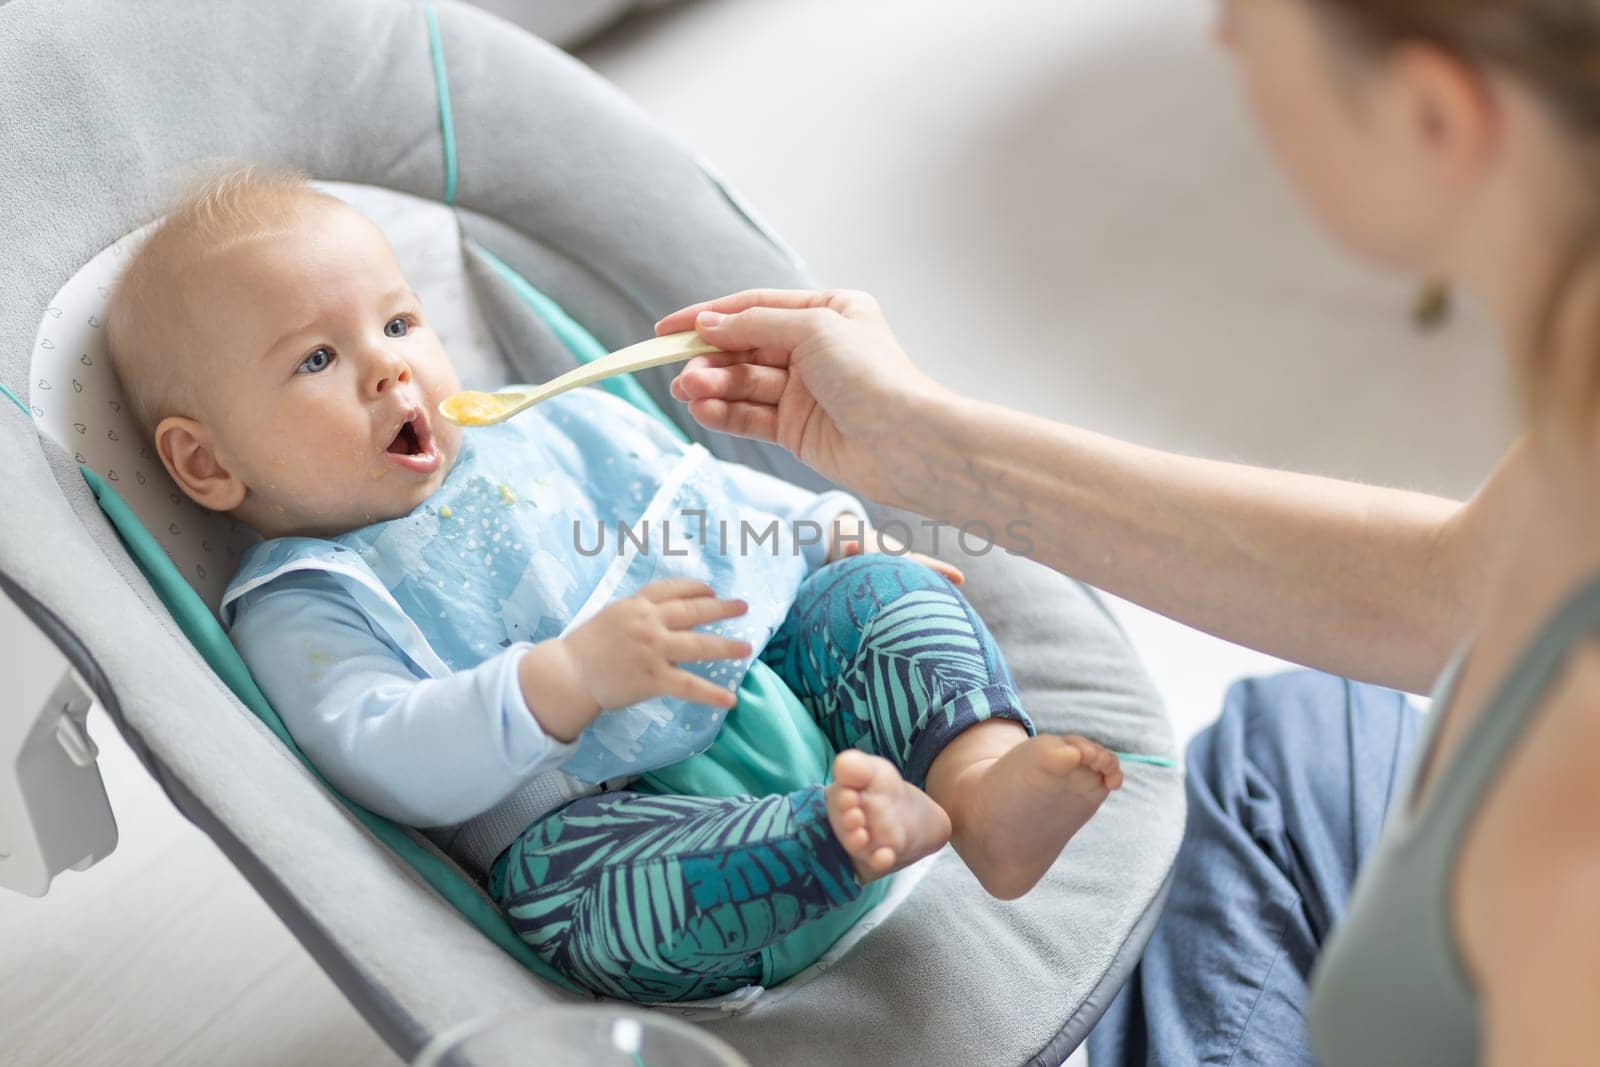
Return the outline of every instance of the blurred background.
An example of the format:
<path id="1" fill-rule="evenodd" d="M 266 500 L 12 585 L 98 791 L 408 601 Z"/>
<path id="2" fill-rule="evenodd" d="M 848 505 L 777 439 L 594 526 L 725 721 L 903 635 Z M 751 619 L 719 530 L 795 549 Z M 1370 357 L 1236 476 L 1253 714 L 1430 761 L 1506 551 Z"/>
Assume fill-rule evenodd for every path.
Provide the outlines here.
<path id="1" fill-rule="evenodd" d="M 1429 332 L 1412 322 L 1415 281 L 1382 277 L 1341 259 L 1301 216 L 1252 134 L 1225 57 L 1210 40 L 1211 0 L 1011 0 L 999 6 L 883 0 L 698 0 L 626 10 L 626 3 L 495 0 L 481 4 L 565 44 L 714 165 L 804 258 L 819 284 L 866 289 L 879 297 L 908 352 L 933 375 L 966 393 L 1164 449 L 1465 496 L 1509 441 L 1490 337 L 1469 307 Z M 98 710 L 91 725 L 122 836 L 117 852 L 87 873 L 65 873 L 42 902 L 11 897 L 0 911 L 0 996 L 8 1032 L 0 1060 L 19 1063 L 386 1064 L 395 1060 L 210 841 L 180 818 Z M 1114 604 L 1185 738 L 1214 716 L 1231 679 L 1282 665 L 1123 603 Z"/>

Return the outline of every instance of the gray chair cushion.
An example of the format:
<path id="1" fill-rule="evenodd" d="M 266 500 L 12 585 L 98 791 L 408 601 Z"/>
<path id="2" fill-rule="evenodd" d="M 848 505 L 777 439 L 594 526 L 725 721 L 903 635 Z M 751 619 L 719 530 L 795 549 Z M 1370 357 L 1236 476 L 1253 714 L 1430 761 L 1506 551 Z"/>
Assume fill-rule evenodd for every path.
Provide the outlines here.
<path id="1" fill-rule="evenodd" d="M 637 9 L 659 7 L 671 0 L 473 0 L 476 6 L 518 25 L 534 35 L 563 48 L 571 49 L 589 40 Z"/>
<path id="2" fill-rule="evenodd" d="M 32 337 L 50 296 L 82 262 L 164 206 L 191 160 L 248 159 L 291 163 L 318 177 L 380 185 L 438 199 L 445 184 L 439 115 L 422 9 L 385 0 L 179 0 L 157 7 L 76 0 L 15 0 L 0 7 L 0 162 L 0 383 L 26 399 Z M 403 1055 L 446 1027 L 483 1014 L 566 999 L 485 940 L 343 810 L 230 693 L 181 635 L 90 496 L 73 460 L 7 404 L 0 408 L 8 501 L 0 516 L 0 571 L 50 613 L 124 733 L 181 809 L 221 845 L 379 1032 Z M 1071 845 L 1039 889 L 1017 904 L 993 904 L 958 863 L 944 858 L 912 898 L 829 973 L 747 1013 L 711 1024 L 755 1062 L 933 1064 L 1060 1062 L 1091 1024 L 1135 960 L 1158 904 L 1183 826 L 1182 785 L 1175 772 L 1133 766 L 1127 786 Z M 463 234 L 516 268 L 612 347 L 646 336 L 655 317 L 695 299 L 747 286 L 807 284 L 791 261 L 752 225 L 682 149 L 611 88 L 566 56 L 471 7 L 438 5 L 453 101 Z M 1044 728 L 1081 731 L 1123 749 L 1171 755 L 1172 741 L 1156 696 L 1126 642 L 1088 589 L 1030 563 L 995 553 L 965 559 L 971 596 L 1004 647 L 1027 704 Z M 532 379 L 565 365 L 565 350 L 490 274 L 474 273 L 508 359 Z M 785 453 L 687 428 L 719 454 L 816 485 Z M 644 381 L 666 410 L 679 414 L 658 371 Z"/>

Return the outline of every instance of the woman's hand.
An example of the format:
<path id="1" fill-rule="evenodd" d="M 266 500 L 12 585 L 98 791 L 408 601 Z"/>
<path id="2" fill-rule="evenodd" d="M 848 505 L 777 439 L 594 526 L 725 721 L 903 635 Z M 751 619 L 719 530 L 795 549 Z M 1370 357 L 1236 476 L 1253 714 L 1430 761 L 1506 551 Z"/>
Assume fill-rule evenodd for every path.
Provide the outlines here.
<path id="1" fill-rule="evenodd" d="M 943 392 L 938 385 L 915 368 L 898 343 L 872 296 L 852 291 L 752 290 L 684 308 L 656 324 L 658 335 L 692 328 L 726 353 L 692 359 L 671 385 L 674 396 L 688 404 L 691 415 L 706 428 L 779 444 L 831 479 L 868 496 L 887 498 L 883 466 L 893 460 L 886 446 L 901 437 L 914 399 Z"/>
<path id="2" fill-rule="evenodd" d="M 958 396 L 932 382 L 907 359 L 871 297 L 851 292 L 752 291 L 685 308 L 658 323 L 658 332 L 694 329 L 725 352 L 689 362 L 672 389 L 706 427 L 779 443 L 806 463 L 859 494 L 962 528 L 987 527 L 996 545 L 1224 639 L 1340 675 L 1424 691 L 1475 617 L 1486 565 L 1524 460 L 1506 463 L 1471 504 L 1299 475 L 1161 453 L 1026 413 Z M 697 321 L 707 310 L 724 316 L 714 323 Z"/>

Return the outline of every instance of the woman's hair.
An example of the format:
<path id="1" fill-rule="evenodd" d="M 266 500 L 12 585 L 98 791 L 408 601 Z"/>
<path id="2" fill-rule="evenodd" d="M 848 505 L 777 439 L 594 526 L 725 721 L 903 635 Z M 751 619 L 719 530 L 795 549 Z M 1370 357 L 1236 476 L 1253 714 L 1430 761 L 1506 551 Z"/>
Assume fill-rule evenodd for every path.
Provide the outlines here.
<path id="1" fill-rule="evenodd" d="M 1410 42 L 1429 42 L 1473 64 L 1509 75 L 1529 89 L 1571 138 L 1575 161 L 1590 174 L 1595 194 L 1582 224 L 1576 226 L 1561 256 L 1525 359 L 1518 362 L 1526 370 L 1521 384 L 1528 413 L 1560 413 L 1589 428 L 1600 414 L 1600 0 L 1308 0 L 1314 10 L 1337 31 L 1362 47 L 1379 52 Z"/>
<path id="2" fill-rule="evenodd" d="M 1358 39 L 1381 48 L 1415 40 L 1430 41 L 1471 60 L 1508 72 L 1535 90 L 1557 116 L 1577 132 L 1600 132 L 1600 0 L 1310 0 L 1313 7 L 1331 16 Z"/>

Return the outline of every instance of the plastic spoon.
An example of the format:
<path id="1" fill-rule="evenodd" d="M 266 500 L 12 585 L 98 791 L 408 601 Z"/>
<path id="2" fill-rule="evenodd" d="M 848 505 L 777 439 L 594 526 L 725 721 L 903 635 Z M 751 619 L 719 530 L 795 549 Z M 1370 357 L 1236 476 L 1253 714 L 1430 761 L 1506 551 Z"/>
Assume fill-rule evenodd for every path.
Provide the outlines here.
<path id="1" fill-rule="evenodd" d="M 471 427 L 497 424 L 553 396 L 621 374 L 687 360 L 697 355 L 719 351 L 717 347 L 704 341 L 692 330 L 649 339 L 591 361 L 548 382 L 530 389 L 491 393 L 464 391 L 445 398 L 439 405 L 439 412 L 452 422 Z"/>

